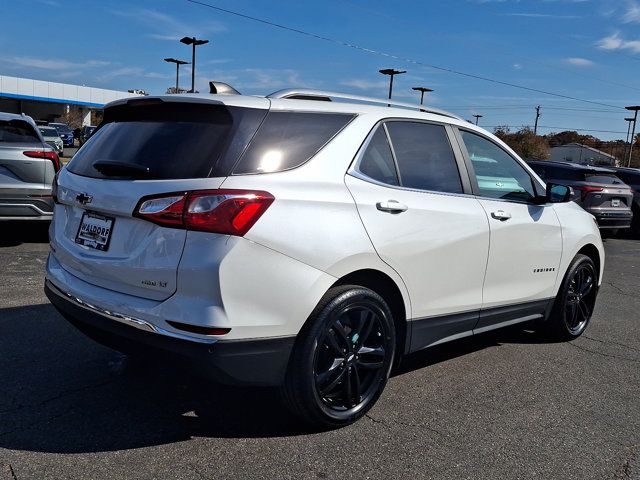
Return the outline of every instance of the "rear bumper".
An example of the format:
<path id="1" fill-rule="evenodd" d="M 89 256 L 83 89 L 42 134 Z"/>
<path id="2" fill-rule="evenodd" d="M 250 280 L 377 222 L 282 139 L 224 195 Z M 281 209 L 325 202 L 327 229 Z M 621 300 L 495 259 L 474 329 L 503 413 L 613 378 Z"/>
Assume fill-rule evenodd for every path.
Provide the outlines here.
<path id="1" fill-rule="evenodd" d="M 64 318 L 88 336 L 102 344 L 120 351 L 130 351 L 139 347 L 142 352 L 146 348 L 170 352 L 194 360 L 200 370 L 204 368 L 216 379 L 224 383 L 238 385 L 277 386 L 283 383 L 291 351 L 295 340 L 295 336 L 248 340 L 234 340 L 226 341 L 215 338 L 205 338 L 179 334 L 165 330 L 143 320 L 101 309 L 85 302 L 62 290 L 47 279 L 44 287 L 47 297 Z"/>
<path id="2" fill-rule="evenodd" d="M 0 197 L 0 220 L 51 220 L 53 213 L 53 201 L 51 197 L 42 196 L 38 197 L 33 197 L 28 195 L 10 196 L 4 195 Z M 39 192 L 40 195 L 44 195 L 46 192 Z"/>
<path id="3" fill-rule="evenodd" d="M 595 217 L 598 224 L 599 228 L 612 228 L 610 229 L 628 228 L 631 226 L 633 215 L 631 211 L 615 212 L 591 212 Z"/>

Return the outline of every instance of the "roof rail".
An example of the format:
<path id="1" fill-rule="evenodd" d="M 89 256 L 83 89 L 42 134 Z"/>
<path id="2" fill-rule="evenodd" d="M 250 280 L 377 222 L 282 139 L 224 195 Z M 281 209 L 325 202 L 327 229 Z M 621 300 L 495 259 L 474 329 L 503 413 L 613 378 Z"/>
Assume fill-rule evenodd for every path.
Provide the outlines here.
<path id="1" fill-rule="evenodd" d="M 333 98 L 337 99 L 350 100 L 366 103 L 381 104 L 405 108 L 418 110 L 422 112 L 445 116 L 451 118 L 464 121 L 464 119 L 452 113 L 446 111 L 410 103 L 400 102 L 390 99 L 383 99 L 372 97 L 355 95 L 311 89 L 283 89 L 267 95 L 267 98 L 282 99 L 298 99 L 327 101 Z"/>

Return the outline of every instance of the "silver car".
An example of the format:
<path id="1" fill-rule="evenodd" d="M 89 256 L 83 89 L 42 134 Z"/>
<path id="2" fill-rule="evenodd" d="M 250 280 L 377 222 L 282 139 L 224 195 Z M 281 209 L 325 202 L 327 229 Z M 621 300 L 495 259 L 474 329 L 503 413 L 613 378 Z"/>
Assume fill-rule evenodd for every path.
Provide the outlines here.
<path id="1" fill-rule="evenodd" d="M 631 227 L 633 195 L 631 188 L 616 176 L 616 172 L 612 169 L 578 164 L 567 162 L 545 161 L 530 161 L 528 165 L 546 182 L 571 186 L 575 192 L 572 200 L 594 216 L 601 230 L 605 230 L 612 235 L 619 229 L 625 229 Z"/>
<path id="2" fill-rule="evenodd" d="M 55 128 L 46 126 L 40 126 L 39 129 L 43 137 L 45 142 L 51 146 L 56 152 L 59 156 L 63 154 L 63 142 Z"/>
<path id="3" fill-rule="evenodd" d="M 27 116 L 0 112 L 0 220 L 51 220 L 53 211 L 52 184 L 55 174 L 60 170 L 61 164 L 57 154 L 44 140 L 33 119 Z"/>

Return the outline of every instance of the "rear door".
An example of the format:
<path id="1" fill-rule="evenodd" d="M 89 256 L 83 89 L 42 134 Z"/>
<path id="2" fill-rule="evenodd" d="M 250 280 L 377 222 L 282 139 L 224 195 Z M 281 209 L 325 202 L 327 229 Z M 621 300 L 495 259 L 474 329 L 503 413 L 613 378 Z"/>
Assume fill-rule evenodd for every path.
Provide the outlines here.
<path id="1" fill-rule="evenodd" d="M 415 350 L 440 341 L 470 334 L 482 303 L 482 289 L 489 244 L 489 230 L 485 213 L 478 201 L 471 194 L 468 176 L 461 159 L 455 157 L 451 144 L 451 128 L 440 124 L 411 121 L 389 121 L 378 126 L 365 144 L 355 165 L 346 177 L 345 181 L 355 200 L 363 223 L 379 256 L 403 278 L 410 295 L 413 315 L 411 349 Z"/>
<path id="2" fill-rule="evenodd" d="M 186 230 L 161 227 L 132 215 L 142 197 L 190 190 L 215 189 L 219 187 L 264 118 L 269 104 L 267 100 L 251 100 L 252 108 L 229 106 L 214 101 L 205 103 L 181 103 L 156 99 L 146 99 L 114 106 L 105 110 L 105 120 L 59 176 L 57 196 L 59 203 L 55 209 L 53 234 L 51 238 L 52 252 L 65 270 L 89 283 L 121 292 L 155 300 L 166 299 L 175 292 L 177 269 L 186 237 Z"/>
<path id="3" fill-rule="evenodd" d="M 42 190 L 45 185 L 45 173 L 47 164 L 51 164 L 51 160 L 44 158 L 35 158 L 27 156 L 24 152 L 35 151 L 43 151 L 44 146 L 36 130 L 29 122 L 19 119 L 0 120 L 0 195 L 9 196 L 22 193 L 28 194 L 33 190 Z"/>
<path id="4" fill-rule="evenodd" d="M 548 299 L 552 296 L 562 253 L 562 234 L 560 224 L 552 205 L 536 205 L 532 201 L 541 187 L 517 160 L 491 139 L 470 131 L 459 129 L 459 139 L 472 174 L 472 182 L 480 203 L 487 215 L 490 228 L 490 247 L 483 293 L 483 307 L 477 329 L 481 331 L 525 317 L 537 317 L 544 313 Z"/>

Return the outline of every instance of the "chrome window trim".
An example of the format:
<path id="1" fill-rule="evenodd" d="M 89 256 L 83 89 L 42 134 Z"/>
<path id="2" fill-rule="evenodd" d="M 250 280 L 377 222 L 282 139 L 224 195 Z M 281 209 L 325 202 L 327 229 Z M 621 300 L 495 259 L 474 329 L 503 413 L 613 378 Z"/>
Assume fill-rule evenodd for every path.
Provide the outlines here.
<path id="1" fill-rule="evenodd" d="M 473 192 L 465 162 L 459 157 L 459 153 L 453 141 L 453 132 L 449 123 L 427 120 L 398 117 L 387 117 L 377 121 L 367 135 L 364 141 L 357 152 L 346 174 L 364 181 L 380 186 L 403 191 L 469 198 L 478 198 Z M 359 166 L 370 143 L 378 128 L 383 128 L 389 144 L 394 162 L 398 179 L 401 183 L 401 177 L 394 148 L 388 131 L 385 124 L 392 121 L 397 122 L 425 123 L 443 127 L 451 148 L 463 191 L 462 193 L 438 191 L 405 187 L 398 185 L 391 185 L 372 178 L 360 171 Z"/>

